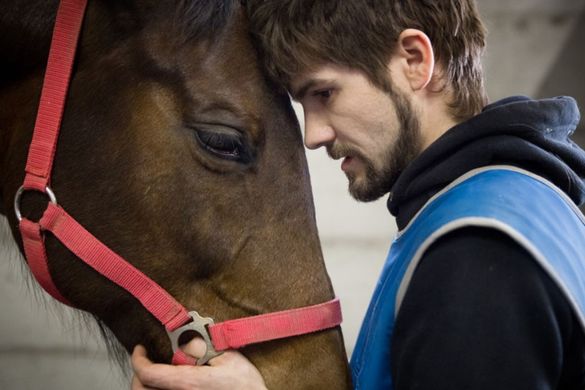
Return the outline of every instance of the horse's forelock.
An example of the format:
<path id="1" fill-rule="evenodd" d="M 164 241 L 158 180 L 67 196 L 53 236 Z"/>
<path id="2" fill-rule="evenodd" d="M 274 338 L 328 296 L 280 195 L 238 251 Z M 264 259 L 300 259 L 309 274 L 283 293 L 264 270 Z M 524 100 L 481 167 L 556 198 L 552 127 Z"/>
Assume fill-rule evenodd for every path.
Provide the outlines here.
<path id="1" fill-rule="evenodd" d="M 177 8 L 177 22 L 183 29 L 187 39 L 198 39 L 211 40 L 219 34 L 226 25 L 238 2 L 234 0 L 182 0 Z"/>

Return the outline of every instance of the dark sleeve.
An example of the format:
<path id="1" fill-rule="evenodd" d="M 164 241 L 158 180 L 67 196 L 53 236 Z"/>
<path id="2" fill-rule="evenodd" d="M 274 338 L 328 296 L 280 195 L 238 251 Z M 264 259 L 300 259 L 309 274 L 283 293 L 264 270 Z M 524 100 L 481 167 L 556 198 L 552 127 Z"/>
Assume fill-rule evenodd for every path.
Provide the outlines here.
<path id="1" fill-rule="evenodd" d="M 424 255 L 414 274 L 397 317 L 392 342 L 392 372 L 396 390 L 418 389 L 431 390 L 461 389 L 486 390 L 512 390 L 585 389 L 585 346 L 583 333 L 567 301 L 557 286 L 524 249 L 505 234 L 491 229 L 474 227 L 461 229 L 441 237 Z"/>

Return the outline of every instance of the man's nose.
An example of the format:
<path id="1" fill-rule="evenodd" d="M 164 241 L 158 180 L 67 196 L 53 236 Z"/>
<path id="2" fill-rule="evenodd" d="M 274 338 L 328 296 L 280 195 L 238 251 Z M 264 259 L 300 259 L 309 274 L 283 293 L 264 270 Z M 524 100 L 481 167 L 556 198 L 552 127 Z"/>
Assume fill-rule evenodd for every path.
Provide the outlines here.
<path id="1" fill-rule="evenodd" d="M 315 149 L 332 144 L 335 139 L 335 133 L 333 128 L 329 123 L 319 116 L 305 113 L 305 144 L 308 149 Z"/>

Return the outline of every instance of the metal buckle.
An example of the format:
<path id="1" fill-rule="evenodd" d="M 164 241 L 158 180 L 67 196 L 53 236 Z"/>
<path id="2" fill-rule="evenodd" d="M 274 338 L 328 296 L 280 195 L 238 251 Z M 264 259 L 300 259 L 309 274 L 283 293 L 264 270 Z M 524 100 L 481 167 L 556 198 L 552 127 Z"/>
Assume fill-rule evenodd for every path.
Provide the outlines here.
<path id="1" fill-rule="evenodd" d="M 199 366 L 204 365 L 211 359 L 224 353 L 216 351 L 212 343 L 210 335 L 207 326 L 215 324 L 212 318 L 200 316 L 195 310 L 188 313 L 192 320 L 192 321 L 182 326 L 171 332 L 167 332 L 171 342 L 173 353 L 179 349 L 179 339 L 182 334 L 188 331 L 194 331 L 202 337 L 206 344 L 206 351 L 203 357 L 197 359 L 197 365 Z"/>
<path id="2" fill-rule="evenodd" d="M 14 209 L 17 220 L 20 222 L 22 221 L 22 215 L 20 209 L 20 202 L 22 195 L 26 190 L 25 190 L 24 186 L 21 186 L 17 191 L 15 195 L 14 202 Z M 55 205 L 58 205 L 57 200 L 55 195 L 51 188 L 47 186 L 46 188 L 45 186 L 45 193 L 49 198 L 51 202 Z"/>

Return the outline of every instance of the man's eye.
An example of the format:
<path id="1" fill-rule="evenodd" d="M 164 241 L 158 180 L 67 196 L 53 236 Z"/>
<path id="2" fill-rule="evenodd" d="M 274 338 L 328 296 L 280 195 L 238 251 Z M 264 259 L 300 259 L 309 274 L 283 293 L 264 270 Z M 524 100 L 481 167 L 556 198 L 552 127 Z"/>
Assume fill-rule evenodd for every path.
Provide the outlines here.
<path id="1" fill-rule="evenodd" d="M 327 99 L 331 97 L 332 95 L 332 90 L 330 89 L 327 89 L 323 90 L 319 90 L 314 92 L 313 95 L 318 97 Z"/>
<path id="2" fill-rule="evenodd" d="M 209 130 L 195 129 L 196 138 L 205 150 L 219 158 L 241 162 L 249 162 L 247 149 L 245 146 L 241 135 L 212 131 Z"/>

